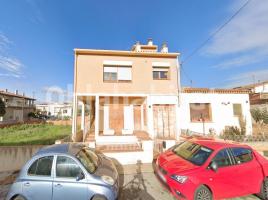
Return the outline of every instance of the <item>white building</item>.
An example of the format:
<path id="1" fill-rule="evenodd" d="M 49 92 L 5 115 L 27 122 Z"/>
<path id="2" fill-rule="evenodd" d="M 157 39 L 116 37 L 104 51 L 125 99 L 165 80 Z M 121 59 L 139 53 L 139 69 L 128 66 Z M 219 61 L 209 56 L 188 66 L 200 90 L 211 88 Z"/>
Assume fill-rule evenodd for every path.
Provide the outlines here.
<path id="1" fill-rule="evenodd" d="M 72 103 L 45 103 L 41 104 L 37 104 L 36 107 L 37 111 L 39 111 L 44 114 L 49 116 L 61 118 L 70 117 L 71 119 L 72 115 Z"/>
<path id="2" fill-rule="evenodd" d="M 240 127 L 240 119 L 243 120 L 246 126 L 246 134 L 252 134 L 252 124 L 250 110 L 249 95 L 247 91 L 228 89 L 218 89 L 194 88 L 184 88 L 180 96 L 180 125 L 182 129 L 200 133 L 208 134 L 212 132 L 220 135 L 226 127 L 231 126 Z"/>

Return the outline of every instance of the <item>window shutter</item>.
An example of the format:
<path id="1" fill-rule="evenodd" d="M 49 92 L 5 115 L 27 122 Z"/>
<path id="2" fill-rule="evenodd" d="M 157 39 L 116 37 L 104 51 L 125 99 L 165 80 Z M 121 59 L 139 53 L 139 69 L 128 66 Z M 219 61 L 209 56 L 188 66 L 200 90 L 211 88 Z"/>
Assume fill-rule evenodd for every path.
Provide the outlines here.
<path id="1" fill-rule="evenodd" d="M 118 80 L 131 80 L 132 78 L 131 72 L 131 68 L 129 67 L 118 67 Z"/>

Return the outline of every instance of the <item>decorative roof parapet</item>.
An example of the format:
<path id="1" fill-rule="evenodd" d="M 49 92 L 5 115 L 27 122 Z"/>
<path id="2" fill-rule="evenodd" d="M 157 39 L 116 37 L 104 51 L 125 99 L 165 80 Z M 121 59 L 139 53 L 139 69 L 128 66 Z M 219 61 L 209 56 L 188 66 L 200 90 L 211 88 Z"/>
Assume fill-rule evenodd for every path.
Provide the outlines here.
<path id="1" fill-rule="evenodd" d="M 252 92 L 249 90 L 243 90 L 239 89 L 241 90 L 235 89 L 220 89 L 204 88 L 195 88 L 189 87 L 186 87 L 182 88 L 182 93 L 209 93 L 226 94 L 249 94 Z"/>

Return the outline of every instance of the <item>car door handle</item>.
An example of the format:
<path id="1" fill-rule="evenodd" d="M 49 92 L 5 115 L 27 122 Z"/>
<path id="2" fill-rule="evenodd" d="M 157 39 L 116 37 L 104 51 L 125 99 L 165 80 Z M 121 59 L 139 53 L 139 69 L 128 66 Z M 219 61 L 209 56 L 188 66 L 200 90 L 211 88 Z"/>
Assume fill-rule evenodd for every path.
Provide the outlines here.
<path id="1" fill-rule="evenodd" d="M 55 184 L 55 187 L 61 187 L 63 186 L 59 183 Z"/>
<path id="2" fill-rule="evenodd" d="M 31 185 L 29 184 L 31 183 L 27 182 L 23 184 L 25 185 L 23 186 L 29 187 Z"/>

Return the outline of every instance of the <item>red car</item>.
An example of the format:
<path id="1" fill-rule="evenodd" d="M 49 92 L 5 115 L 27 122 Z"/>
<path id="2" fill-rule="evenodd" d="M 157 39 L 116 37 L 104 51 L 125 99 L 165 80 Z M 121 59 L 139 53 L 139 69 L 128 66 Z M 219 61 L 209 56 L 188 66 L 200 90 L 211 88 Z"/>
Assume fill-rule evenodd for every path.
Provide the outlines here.
<path id="1" fill-rule="evenodd" d="M 180 144 L 176 145 L 162 154 L 160 154 L 156 161 L 156 173 L 160 180 L 169 188 L 173 195 L 179 199 L 196 200 L 205 200 L 230 198 L 253 194 L 257 194 L 262 199 L 268 200 L 268 160 L 267 160 L 249 146 L 231 142 L 212 140 L 203 140 L 188 140 Z"/>

